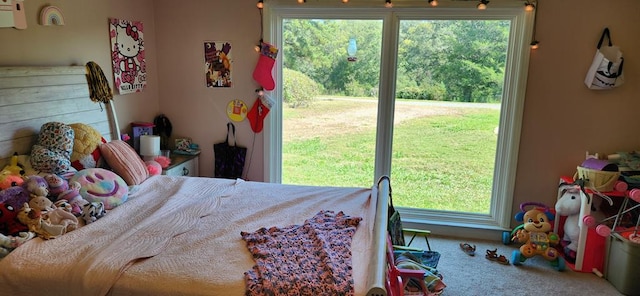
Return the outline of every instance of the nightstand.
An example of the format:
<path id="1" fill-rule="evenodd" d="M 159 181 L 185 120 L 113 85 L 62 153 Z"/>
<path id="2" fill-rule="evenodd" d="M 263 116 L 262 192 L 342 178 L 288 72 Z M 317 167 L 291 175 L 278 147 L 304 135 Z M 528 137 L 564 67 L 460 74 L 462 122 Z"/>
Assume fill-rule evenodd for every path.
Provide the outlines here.
<path id="1" fill-rule="evenodd" d="M 198 167 L 199 159 L 198 155 L 180 155 L 172 153 L 171 158 L 171 164 L 167 168 L 163 169 L 162 174 L 172 176 L 186 176 L 195 177 L 199 175 L 199 169 Z"/>

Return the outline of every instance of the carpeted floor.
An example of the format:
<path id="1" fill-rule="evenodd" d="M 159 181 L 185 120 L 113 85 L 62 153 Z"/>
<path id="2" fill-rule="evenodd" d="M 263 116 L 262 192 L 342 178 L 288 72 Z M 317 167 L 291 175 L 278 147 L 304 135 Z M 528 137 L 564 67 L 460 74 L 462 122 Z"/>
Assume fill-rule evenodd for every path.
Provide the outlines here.
<path id="1" fill-rule="evenodd" d="M 447 296 L 488 295 L 517 295 L 522 296 L 561 295 L 565 296 L 600 295 L 622 295 L 607 280 L 592 273 L 575 272 L 569 269 L 560 272 L 553 268 L 548 261 L 539 256 L 528 259 L 521 266 L 505 265 L 485 258 L 486 250 L 497 249 L 497 254 L 506 256 L 510 261 L 512 251 L 517 249 L 519 245 L 505 245 L 498 241 L 481 241 L 473 240 L 465 241 L 455 238 L 436 236 L 431 236 L 429 240 L 432 250 L 438 251 L 441 255 L 437 269 L 444 276 L 443 280 L 447 286 L 443 295 Z M 459 245 L 461 242 L 476 245 L 475 257 L 469 256 L 462 251 Z M 426 248 L 426 242 L 417 240 L 411 246 Z"/>

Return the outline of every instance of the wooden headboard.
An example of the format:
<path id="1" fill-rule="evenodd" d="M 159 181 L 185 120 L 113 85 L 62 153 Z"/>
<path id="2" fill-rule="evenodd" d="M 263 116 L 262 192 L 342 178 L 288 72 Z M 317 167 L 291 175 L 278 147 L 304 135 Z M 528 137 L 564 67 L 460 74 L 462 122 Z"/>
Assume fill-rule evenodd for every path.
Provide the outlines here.
<path id="1" fill-rule="evenodd" d="M 47 122 L 82 123 L 90 125 L 97 129 L 107 141 L 119 138 L 119 132 L 112 103 L 106 105 L 93 102 L 90 98 L 85 66 L 62 66 L 58 67 L 0 67 L 0 169 L 7 164 L 14 152 L 21 154 L 29 154 L 32 146 L 36 141 L 41 125 Z"/>

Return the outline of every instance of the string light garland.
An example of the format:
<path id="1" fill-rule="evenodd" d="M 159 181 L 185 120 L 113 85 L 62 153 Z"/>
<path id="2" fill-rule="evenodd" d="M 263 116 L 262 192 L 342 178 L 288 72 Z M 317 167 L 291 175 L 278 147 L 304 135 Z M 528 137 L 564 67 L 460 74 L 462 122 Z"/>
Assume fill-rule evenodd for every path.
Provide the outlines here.
<path id="1" fill-rule="evenodd" d="M 263 9 L 264 7 L 263 0 L 259 0 L 257 4 L 257 7 L 259 11 L 260 17 L 260 39 L 258 43 L 254 48 L 254 49 L 256 52 L 260 52 L 263 41 L 263 34 L 264 30 L 263 25 Z"/>
<path id="2" fill-rule="evenodd" d="M 534 6 L 533 12 L 534 11 L 533 21 L 533 25 L 532 40 L 530 44 L 531 50 L 535 50 L 539 48 L 539 42 L 536 38 L 536 28 L 537 16 L 537 12 L 539 8 L 539 2 L 535 0 L 535 4 L 528 1 L 527 2 Z M 526 11 L 530 11 L 532 10 L 528 10 Z"/>
<path id="3" fill-rule="evenodd" d="M 536 10 L 537 0 L 524 0 L 524 7 L 525 11 L 532 11 Z M 476 8 L 480 10 L 486 10 L 490 1 L 488 0 L 478 0 Z M 440 4 L 438 0 L 427 0 L 428 4 L 432 7 L 436 7 Z M 384 6 L 388 8 L 392 8 L 393 6 L 392 0 L 385 0 Z M 261 10 L 264 6 L 263 1 L 265 0 L 259 0 L 257 5 Z M 298 4 L 303 4 L 307 2 L 306 0 L 296 0 Z M 349 0 L 341 0 L 342 3 L 349 3 Z M 465 0 L 468 1 L 473 1 L 471 0 Z"/>
<path id="4" fill-rule="evenodd" d="M 533 11 L 535 8 L 535 4 L 532 2 L 527 0 L 524 4 L 525 8 L 525 11 Z"/>
<path id="5" fill-rule="evenodd" d="M 490 2 L 487 0 L 480 0 L 478 4 L 477 5 L 477 9 L 481 10 L 485 10 L 487 8 L 487 4 Z"/>

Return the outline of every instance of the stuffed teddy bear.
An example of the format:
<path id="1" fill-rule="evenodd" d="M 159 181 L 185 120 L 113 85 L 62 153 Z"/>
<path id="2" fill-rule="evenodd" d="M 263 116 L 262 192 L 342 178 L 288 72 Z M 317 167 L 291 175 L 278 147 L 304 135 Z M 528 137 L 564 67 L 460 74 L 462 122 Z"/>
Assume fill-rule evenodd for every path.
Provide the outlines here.
<path id="1" fill-rule="evenodd" d="M 67 201 L 71 207 L 71 213 L 78 217 L 82 216 L 84 207 L 86 205 L 90 203 L 83 198 L 80 192 L 81 186 L 79 182 L 75 181 L 72 181 L 68 183 L 70 188 L 59 195 L 58 196 L 58 201 Z"/>
<path id="2" fill-rule="evenodd" d="M 53 204 L 47 197 L 43 196 L 32 196 L 28 203 L 32 210 L 39 211 L 41 216 L 43 220 L 47 221 L 50 225 L 59 225 L 64 227 L 65 233 L 74 230 L 78 227 L 78 221 L 76 217 L 71 213 L 62 208 L 56 208 Z"/>
<path id="3" fill-rule="evenodd" d="M 40 212 L 36 210 L 31 208 L 28 203 L 25 203 L 20 211 L 19 210 L 18 217 L 19 221 L 28 227 L 29 231 L 34 232 L 38 236 L 44 239 L 50 239 L 58 237 L 62 235 L 66 232 L 65 226 L 61 225 L 53 225 L 43 218 Z"/>

